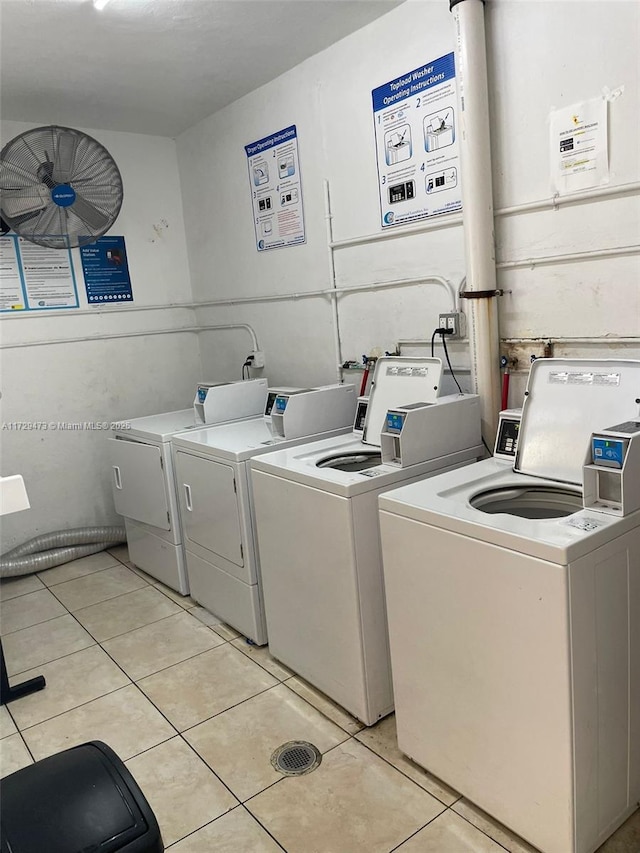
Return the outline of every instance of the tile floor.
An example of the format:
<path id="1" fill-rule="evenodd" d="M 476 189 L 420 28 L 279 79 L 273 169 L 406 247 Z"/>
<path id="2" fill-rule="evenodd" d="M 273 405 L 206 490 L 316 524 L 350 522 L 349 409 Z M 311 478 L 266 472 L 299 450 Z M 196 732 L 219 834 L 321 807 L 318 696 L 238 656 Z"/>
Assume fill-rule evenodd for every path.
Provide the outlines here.
<path id="1" fill-rule="evenodd" d="M 396 747 L 393 716 L 367 729 L 272 658 L 267 649 L 252 646 L 189 599 L 180 596 L 129 564 L 126 548 L 121 547 L 31 576 L 2 582 L 0 589 L 3 642 L 10 676 L 17 682 L 41 673 L 47 678 L 47 689 L 0 708 L 0 758 L 2 776 L 70 746 L 93 739 L 105 740 L 121 756 L 143 789 L 158 818 L 166 846 L 173 853 L 385 853 L 536 853 L 532 848 L 402 755 Z M 323 753 L 320 768 L 302 777 L 282 777 L 270 765 L 272 750 L 288 740 L 311 740 Z M 601 849 L 599 853 L 638 853 L 640 849 L 640 812 L 636 812 Z"/>

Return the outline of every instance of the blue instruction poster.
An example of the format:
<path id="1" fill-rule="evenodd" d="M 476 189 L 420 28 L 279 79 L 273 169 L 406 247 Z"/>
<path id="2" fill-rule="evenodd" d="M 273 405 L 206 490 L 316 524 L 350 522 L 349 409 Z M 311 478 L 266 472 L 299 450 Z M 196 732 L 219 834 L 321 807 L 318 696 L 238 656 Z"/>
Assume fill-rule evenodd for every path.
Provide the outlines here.
<path id="1" fill-rule="evenodd" d="M 372 93 L 382 227 L 405 224 L 427 217 L 458 211 L 462 208 L 457 130 L 457 96 L 454 54 L 449 53 L 374 89 Z"/>
<path id="2" fill-rule="evenodd" d="M 80 249 L 87 299 L 90 304 L 109 303 L 127 301 L 133 301 L 132 287 L 128 267 L 124 236 L 102 236 L 92 243 L 81 247 Z"/>
<path id="3" fill-rule="evenodd" d="M 257 251 L 262 251 L 306 242 L 297 133 L 296 126 L 293 125 L 245 146 L 248 163 Z"/>

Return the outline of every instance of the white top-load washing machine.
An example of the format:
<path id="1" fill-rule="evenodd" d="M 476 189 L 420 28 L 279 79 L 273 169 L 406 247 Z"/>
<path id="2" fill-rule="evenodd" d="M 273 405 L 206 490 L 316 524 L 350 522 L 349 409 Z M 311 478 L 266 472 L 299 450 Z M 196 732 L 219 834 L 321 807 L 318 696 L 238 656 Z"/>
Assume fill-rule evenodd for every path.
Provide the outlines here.
<path id="1" fill-rule="evenodd" d="M 116 511 L 124 517 L 130 560 L 146 572 L 184 595 L 189 594 L 170 448 L 171 439 L 177 433 L 201 428 L 207 424 L 214 424 L 256 416 L 264 410 L 268 392 L 267 380 L 262 378 L 246 381 L 211 383 L 198 383 L 193 408 L 134 419 L 128 422 L 130 428 L 118 431 L 113 439 L 109 439 L 109 453 L 113 476 L 112 487 Z"/>
<path id="2" fill-rule="evenodd" d="M 496 458 L 383 494 L 380 499 L 382 543 L 399 745 L 402 751 L 546 853 L 592 853 L 637 806 L 640 795 L 640 510 L 640 435 L 639 431 L 640 369 L 639 361 L 543 359 L 533 363 L 527 386 L 514 468 Z M 621 447 L 632 438 L 637 450 L 623 461 Z M 600 431 L 600 443 L 593 446 L 592 433 Z M 583 472 L 587 487 L 583 506 Z"/>
<path id="3" fill-rule="evenodd" d="M 308 441 L 315 436 L 332 436 L 346 433 L 353 423 L 357 397 L 353 385 L 332 385 L 305 390 L 269 395 L 264 417 L 201 430 L 173 438 L 173 455 L 185 546 L 187 570 L 191 594 L 199 603 L 259 645 L 266 644 L 267 638 L 261 589 L 259 559 L 257 554 L 248 466 L 251 458 L 270 451 L 276 446 L 288 447 Z"/>
<path id="4" fill-rule="evenodd" d="M 392 710 L 393 704 L 382 575 L 377 505 L 378 494 L 396 485 L 466 464 L 482 456 L 478 397 L 472 394 L 438 398 L 442 366 L 438 359 L 380 358 L 376 365 L 363 434 L 339 437 L 265 455 L 252 460 L 252 480 L 270 653 L 370 726 Z"/>

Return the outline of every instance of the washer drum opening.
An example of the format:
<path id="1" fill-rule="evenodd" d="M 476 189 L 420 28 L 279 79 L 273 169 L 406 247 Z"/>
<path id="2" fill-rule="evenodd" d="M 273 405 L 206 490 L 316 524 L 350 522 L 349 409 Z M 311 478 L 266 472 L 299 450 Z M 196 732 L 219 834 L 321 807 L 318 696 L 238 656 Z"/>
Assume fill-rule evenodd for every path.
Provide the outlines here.
<path id="1" fill-rule="evenodd" d="M 470 505 L 488 514 L 502 513 L 529 519 L 549 519 L 565 517 L 583 509 L 582 493 L 565 487 L 541 486 L 521 487 L 515 486 L 505 488 L 488 490 L 473 496 L 470 500 Z"/>
<path id="2" fill-rule="evenodd" d="M 347 472 L 355 472 L 368 469 L 382 463 L 381 451 L 359 451 L 358 453 L 344 454 L 338 454 L 324 458 L 317 463 L 315 467 L 324 468 L 331 468 Z"/>

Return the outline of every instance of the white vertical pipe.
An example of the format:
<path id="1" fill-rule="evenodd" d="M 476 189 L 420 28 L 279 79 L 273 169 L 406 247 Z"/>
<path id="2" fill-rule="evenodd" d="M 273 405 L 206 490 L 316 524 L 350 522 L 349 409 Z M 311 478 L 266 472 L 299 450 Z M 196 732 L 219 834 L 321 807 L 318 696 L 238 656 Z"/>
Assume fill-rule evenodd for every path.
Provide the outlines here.
<path id="1" fill-rule="evenodd" d="M 484 17 L 484 0 L 450 0 L 450 7 L 455 19 L 457 43 L 457 82 L 458 90 L 463 217 L 465 245 L 467 292 L 496 290 L 496 275 L 487 71 Z M 495 433 L 501 398 L 500 389 L 499 342 L 497 300 L 493 297 L 466 300 L 470 318 L 468 326 L 475 389 L 481 397 L 481 408 L 484 434 L 491 440 Z"/>
<path id="2" fill-rule="evenodd" d="M 342 384 L 343 378 L 341 366 L 343 362 L 338 309 L 338 295 L 336 279 L 333 240 L 332 214 L 330 201 L 329 184 L 325 178 L 324 183 L 324 199 L 328 252 L 329 275 L 331 291 L 329 295 L 332 313 L 332 324 L 336 362 L 336 381 Z"/>

